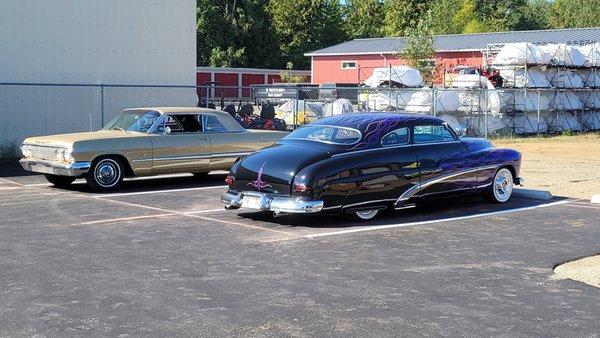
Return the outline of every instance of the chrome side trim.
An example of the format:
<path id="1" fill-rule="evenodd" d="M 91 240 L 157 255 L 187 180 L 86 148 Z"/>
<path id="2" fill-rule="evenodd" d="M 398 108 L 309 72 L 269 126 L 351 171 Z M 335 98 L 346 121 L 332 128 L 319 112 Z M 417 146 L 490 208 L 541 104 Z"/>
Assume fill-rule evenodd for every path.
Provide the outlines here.
<path id="1" fill-rule="evenodd" d="M 355 203 L 343 206 L 346 208 L 367 204 L 381 202 L 385 202 L 396 201 L 396 199 L 383 199 L 379 200 L 373 200 L 357 203 Z"/>
<path id="2" fill-rule="evenodd" d="M 428 181 L 422 182 L 413 186 L 406 191 L 399 197 L 395 203 L 395 207 L 402 205 L 406 201 L 411 198 L 417 193 L 422 190 L 430 186 L 444 181 L 452 178 L 482 170 L 494 169 L 498 167 L 498 165 L 489 165 L 469 169 L 456 172 L 432 179 Z"/>
<path id="3" fill-rule="evenodd" d="M 133 162 L 143 162 L 158 161 L 156 162 L 165 161 L 187 160 L 204 159 L 221 158 L 247 156 L 253 152 L 238 152 L 236 153 L 220 153 L 208 155 L 194 155 L 190 156 L 168 157 L 162 157 L 151 159 L 145 159 L 133 160 Z"/>
<path id="4" fill-rule="evenodd" d="M 443 141 L 439 142 L 437 141 L 431 142 L 413 143 L 414 146 L 428 145 L 445 144 L 461 143 L 463 141 L 458 140 L 455 140 L 451 141 Z"/>

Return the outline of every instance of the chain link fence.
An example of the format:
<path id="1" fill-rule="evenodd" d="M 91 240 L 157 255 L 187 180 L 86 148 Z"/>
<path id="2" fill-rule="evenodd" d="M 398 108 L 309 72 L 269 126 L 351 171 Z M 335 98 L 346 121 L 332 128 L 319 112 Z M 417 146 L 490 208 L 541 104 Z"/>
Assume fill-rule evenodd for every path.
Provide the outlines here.
<path id="1" fill-rule="evenodd" d="M 350 85 L 339 87 L 335 85 L 259 85 L 248 87 L 222 86 L 163 86 L 28 84 L 0 83 L 0 118 L 0 159 L 19 157 L 18 146 L 24 138 L 31 136 L 98 130 L 125 108 L 156 106 L 198 106 L 226 110 L 246 127 L 269 129 L 291 129 L 326 116 L 364 111 L 383 111 L 434 115 L 443 119 L 461 134 L 473 136 L 520 135 L 600 130 L 600 90 L 593 88 L 579 89 L 487 88 L 394 88 L 388 87 L 372 88 Z"/>

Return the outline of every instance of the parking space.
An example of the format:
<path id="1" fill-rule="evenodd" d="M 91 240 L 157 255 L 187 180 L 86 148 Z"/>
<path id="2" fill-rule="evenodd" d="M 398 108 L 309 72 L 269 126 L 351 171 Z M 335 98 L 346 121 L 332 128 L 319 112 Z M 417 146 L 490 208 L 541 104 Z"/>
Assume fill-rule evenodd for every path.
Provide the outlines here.
<path id="1" fill-rule="evenodd" d="M 551 280 L 553 266 L 568 260 L 599 252 L 600 208 L 585 201 L 561 198 L 545 201 L 515 197 L 508 205 L 490 205 L 477 196 L 422 204 L 415 208 L 386 213 L 370 223 L 356 223 L 339 216 L 286 216 L 274 218 L 267 214 L 224 210 L 219 201 L 224 173 L 213 173 L 203 181 L 187 175 L 131 180 L 118 193 L 94 194 L 78 181 L 69 191 L 49 187 L 40 176 L 6 176 L 0 180 L 0 265 L 3 271 L 0 278 L 0 335 L 32 335 L 93 334 L 97 335 L 152 334 L 174 335 L 200 331 L 208 335 L 376 335 L 393 332 L 405 335 L 455 335 L 477 332 L 512 332 L 516 335 L 589 335 L 600 330 L 600 294 L 593 287 L 567 280 Z"/>

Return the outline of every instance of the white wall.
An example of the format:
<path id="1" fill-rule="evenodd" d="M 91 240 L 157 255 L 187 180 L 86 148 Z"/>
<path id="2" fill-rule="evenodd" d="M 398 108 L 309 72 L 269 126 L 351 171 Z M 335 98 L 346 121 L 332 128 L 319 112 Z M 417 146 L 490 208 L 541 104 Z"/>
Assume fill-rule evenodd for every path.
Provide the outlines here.
<path id="1" fill-rule="evenodd" d="M 127 107 L 157 105 L 196 105 L 197 99 L 194 90 L 187 89 L 127 88 L 105 88 L 104 113 L 101 108 L 101 91 L 99 87 L 47 86 L 9 86 L 2 83 L 87 84 L 148 85 L 196 85 L 196 0 L 6 0 L 0 7 L 0 128 L 0 159 L 6 156 L 7 148 L 15 148 L 26 136 L 82 131 L 99 128 L 120 110 Z"/>
<path id="2" fill-rule="evenodd" d="M 195 47 L 196 33 L 196 2 L 192 0 L 14 0 L 2 2 L 0 13 L 0 82 L 34 82 L 57 83 L 154 84 L 195 85 L 196 51 Z"/>

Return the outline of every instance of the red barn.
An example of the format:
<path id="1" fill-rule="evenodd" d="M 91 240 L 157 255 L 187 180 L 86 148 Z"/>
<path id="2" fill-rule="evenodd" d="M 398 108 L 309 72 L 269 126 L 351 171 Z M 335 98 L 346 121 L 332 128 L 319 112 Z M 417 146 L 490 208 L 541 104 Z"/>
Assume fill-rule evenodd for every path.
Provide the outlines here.
<path id="1" fill-rule="evenodd" d="M 397 55 L 406 45 L 406 38 L 383 38 L 357 39 L 304 54 L 311 57 L 311 76 L 312 82 L 317 84 L 328 83 L 360 83 L 370 77 L 374 68 L 395 65 L 400 65 L 404 63 Z M 481 68 L 483 64 L 483 52 L 487 50 L 488 44 L 499 44 L 519 42 L 528 42 L 536 44 L 555 43 L 584 43 L 590 41 L 597 41 L 600 34 L 600 28 L 584 28 L 580 29 L 566 29 L 467 34 L 441 35 L 435 37 L 436 60 L 438 69 L 436 82 L 441 84 L 443 77 L 443 69 L 453 68 L 459 65 Z"/>
<path id="2" fill-rule="evenodd" d="M 198 67 L 196 73 L 196 82 L 198 86 L 212 86 L 216 87 L 213 91 L 217 92 L 212 96 L 222 97 L 250 97 L 249 87 L 254 84 L 270 84 L 282 82 L 280 75 L 283 70 L 271 69 L 241 68 Z M 304 70 L 293 70 L 289 72 L 295 75 L 301 75 L 305 77 L 305 82 L 311 82 L 310 71 Z M 204 97 L 205 93 L 200 95 Z"/>

